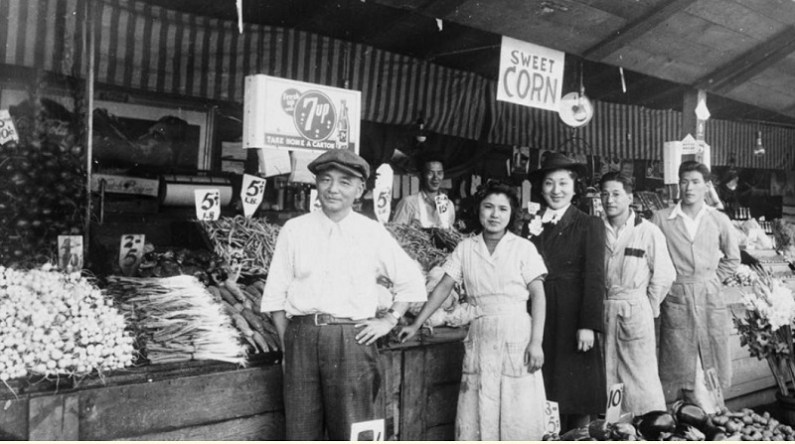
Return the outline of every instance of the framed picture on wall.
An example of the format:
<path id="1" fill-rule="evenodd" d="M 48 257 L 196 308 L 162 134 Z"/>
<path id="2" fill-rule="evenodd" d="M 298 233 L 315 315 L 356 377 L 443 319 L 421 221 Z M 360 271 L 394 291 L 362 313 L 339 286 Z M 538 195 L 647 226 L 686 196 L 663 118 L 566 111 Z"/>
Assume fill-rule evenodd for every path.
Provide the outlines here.
<path id="1" fill-rule="evenodd" d="M 92 157 L 98 170 L 124 170 L 136 167 L 140 170 L 153 172 L 194 172 L 198 170 L 209 170 L 211 166 L 211 138 L 208 125 L 209 113 L 204 110 L 185 109 L 177 106 L 136 104 L 97 100 L 94 103 L 92 147 Z M 64 128 L 68 128 L 67 120 L 75 119 L 73 97 L 52 92 L 40 95 L 40 106 L 47 120 L 61 120 L 65 122 Z M 29 93 L 19 89 L 1 89 L 0 94 L 0 109 L 24 108 L 28 105 Z"/>
<path id="2" fill-rule="evenodd" d="M 134 165 L 156 171 L 194 172 L 198 170 L 209 170 L 211 163 L 211 145 L 208 130 L 208 113 L 204 111 L 187 110 L 179 108 L 100 101 L 95 101 L 94 118 L 93 157 L 101 168 L 116 168 Z"/>

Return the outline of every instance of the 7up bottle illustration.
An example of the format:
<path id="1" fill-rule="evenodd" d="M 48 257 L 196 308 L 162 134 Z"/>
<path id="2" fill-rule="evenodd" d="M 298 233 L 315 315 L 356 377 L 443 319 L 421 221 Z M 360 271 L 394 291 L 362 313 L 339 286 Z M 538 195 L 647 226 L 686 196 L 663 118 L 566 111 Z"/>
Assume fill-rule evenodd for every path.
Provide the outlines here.
<path id="1" fill-rule="evenodd" d="M 349 124 L 348 111 L 345 100 L 341 100 L 340 110 L 340 114 L 337 123 L 337 134 L 336 149 L 348 149 L 349 145 Z"/>

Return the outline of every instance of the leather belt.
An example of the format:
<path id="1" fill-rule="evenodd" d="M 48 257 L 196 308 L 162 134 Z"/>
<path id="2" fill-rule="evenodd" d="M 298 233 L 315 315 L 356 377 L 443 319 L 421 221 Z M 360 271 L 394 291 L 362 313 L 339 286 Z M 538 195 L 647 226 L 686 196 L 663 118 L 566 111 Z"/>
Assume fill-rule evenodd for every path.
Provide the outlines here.
<path id="1" fill-rule="evenodd" d="M 332 315 L 323 313 L 316 313 L 316 314 L 300 316 L 294 316 L 290 318 L 290 322 L 295 322 L 305 324 L 312 324 L 316 326 L 339 325 L 354 325 L 360 322 L 351 318 L 336 317 Z"/>

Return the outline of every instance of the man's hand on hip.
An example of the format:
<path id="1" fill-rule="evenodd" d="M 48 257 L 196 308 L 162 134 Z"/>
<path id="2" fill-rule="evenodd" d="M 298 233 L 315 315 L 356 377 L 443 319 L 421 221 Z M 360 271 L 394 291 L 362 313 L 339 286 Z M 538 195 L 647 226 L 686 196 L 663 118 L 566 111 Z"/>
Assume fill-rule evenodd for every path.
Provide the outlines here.
<path id="1" fill-rule="evenodd" d="M 396 326 L 396 322 L 388 318 L 370 318 L 354 326 L 362 330 L 358 332 L 355 338 L 359 344 L 369 345 L 375 342 L 379 338 L 387 334 Z"/>

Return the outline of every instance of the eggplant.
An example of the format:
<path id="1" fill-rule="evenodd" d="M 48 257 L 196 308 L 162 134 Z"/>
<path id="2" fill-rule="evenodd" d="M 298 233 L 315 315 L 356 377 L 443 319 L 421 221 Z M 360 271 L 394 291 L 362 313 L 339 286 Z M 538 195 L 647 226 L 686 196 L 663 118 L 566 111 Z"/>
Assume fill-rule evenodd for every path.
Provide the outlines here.
<path id="1" fill-rule="evenodd" d="M 672 415 L 664 411 L 652 411 L 638 417 L 635 420 L 637 432 L 638 430 L 644 439 L 651 440 L 659 440 L 668 435 L 676 431 L 676 423 Z"/>
<path id="2" fill-rule="evenodd" d="M 700 429 L 707 423 L 708 416 L 704 410 L 697 405 L 685 402 L 680 402 L 674 407 L 675 413 L 675 418 L 678 423 L 690 425 Z"/>
<path id="3" fill-rule="evenodd" d="M 609 440 L 611 434 L 604 419 L 597 419 L 590 422 L 588 426 L 588 432 L 591 437 L 601 441 Z"/>
<path id="4" fill-rule="evenodd" d="M 560 436 L 560 441 L 578 441 L 585 440 L 590 438 L 588 427 L 580 427 L 578 428 L 572 429 Z"/>

